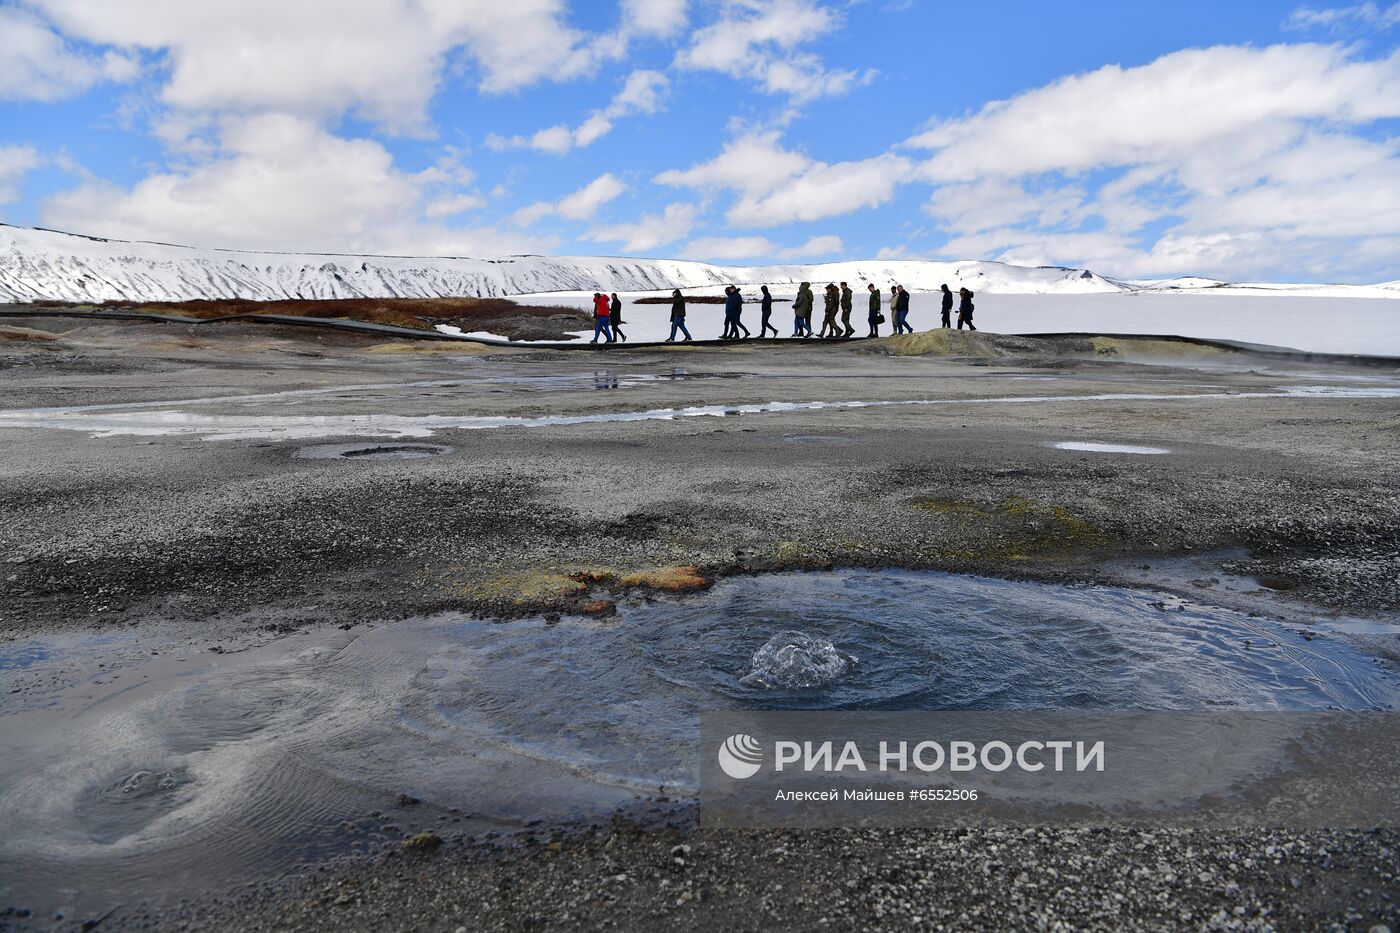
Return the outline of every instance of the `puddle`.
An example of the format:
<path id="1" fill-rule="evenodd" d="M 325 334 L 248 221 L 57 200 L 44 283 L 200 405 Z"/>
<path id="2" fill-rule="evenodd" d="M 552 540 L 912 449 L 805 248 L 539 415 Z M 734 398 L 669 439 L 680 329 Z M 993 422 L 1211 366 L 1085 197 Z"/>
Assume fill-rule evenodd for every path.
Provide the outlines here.
<path id="1" fill-rule="evenodd" d="M 1224 568 L 1232 563 L 1249 561 L 1250 553 L 1243 549 L 1225 549 L 1184 556 L 1146 558 L 1141 556 L 1109 562 L 1106 566 L 1118 578 L 1133 586 L 1169 586 L 1180 592 L 1195 594 L 1192 598 L 1167 597 L 1188 606 L 1197 598 L 1255 615 L 1261 615 L 1278 620 L 1297 632 L 1354 635 L 1400 635 L 1400 620 L 1321 614 L 1318 609 L 1283 595 L 1297 589 L 1297 581 L 1269 574 L 1250 575 L 1230 572 Z"/>
<path id="2" fill-rule="evenodd" d="M 341 459 L 367 461 L 421 459 L 454 453 L 454 448 L 443 445 L 405 444 L 381 444 L 375 445 L 353 444 L 328 444 L 302 447 L 292 455 L 301 459 Z"/>
<path id="3" fill-rule="evenodd" d="M 946 399 L 803 401 L 681 407 L 584 415 L 552 415 L 539 417 L 359 414 L 341 415 L 230 415 L 154 409 L 179 403 L 162 402 L 125 405 L 0 411 L 0 428 L 36 428 L 84 431 L 96 437 L 135 436 L 195 436 L 210 441 L 250 439 L 308 439 L 339 436 L 403 437 L 426 438 L 441 430 L 480 430 L 504 428 L 536 428 L 585 424 L 674 420 L 683 418 L 889 407 L 915 407 L 1002 404 L 1055 404 L 1136 401 L 1148 402 L 1293 398 L 1327 399 L 1400 398 L 1398 388 L 1334 386 L 1293 386 L 1271 391 L 1226 393 L 1109 393 L 1078 395 L 1016 396 Z"/>
<path id="4" fill-rule="evenodd" d="M 325 397 L 351 399 L 372 397 L 371 393 L 392 392 L 415 389 L 478 389 L 502 386 L 516 389 L 548 391 L 581 388 L 607 389 L 628 388 L 659 382 L 744 378 L 748 373 L 694 373 L 680 366 L 663 373 L 614 372 L 610 371 L 573 374 L 548 373 L 514 370 L 498 371 L 505 364 L 493 364 L 492 371 L 471 373 L 450 378 L 391 383 L 350 384 L 262 393 L 224 395 L 155 401 L 106 403 L 76 406 L 35 409 L 30 413 L 74 414 L 78 413 L 221 405 L 238 406 L 251 404 L 260 407 L 282 404 L 299 404 Z"/>
<path id="5" fill-rule="evenodd" d="M 723 581 L 699 597 L 622 606 L 617 620 L 495 623 L 452 616 L 410 620 L 357 633 L 337 630 L 296 636 L 235 654 L 169 651 L 131 634 L 94 639 L 38 639 L 0 647 L 0 787 L 0 904 L 73 909 L 244 883 L 333 856 L 378 851 L 421 829 L 481 831 L 608 814 L 641 794 L 693 792 L 697 715 L 706 709 L 1391 709 L 1400 701 L 1396 675 L 1339 639 L 1319 638 L 1235 611 L 1164 599 L 1152 590 L 1054 586 L 930 573 L 851 571 L 820 574 L 783 574 Z M 402 806 L 401 793 L 423 802 Z"/>
<path id="6" fill-rule="evenodd" d="M 1380 620 L 1355 618 L 1331 618 L 1316 620 L 1309 628 L 1326 633 L 1335 633 L 1355 635 L 1400 635 L 1400 623 L 1388 622 Z"/>
<path id="7" fill-rule="evenodd" d="M 1064 441 L 1053 444 L 1056 449 L 1086 452 L 1144 455 L 1162 455 L 1172 452 L 1165 448 L 1145 446 L 1124 445 L 1093 442 L 1083 442 Z"/>

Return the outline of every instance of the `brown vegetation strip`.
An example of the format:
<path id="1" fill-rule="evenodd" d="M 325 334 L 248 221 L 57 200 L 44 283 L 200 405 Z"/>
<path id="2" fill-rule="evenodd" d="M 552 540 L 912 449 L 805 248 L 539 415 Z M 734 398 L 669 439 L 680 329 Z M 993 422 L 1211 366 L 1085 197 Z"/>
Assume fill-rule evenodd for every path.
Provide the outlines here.
<path id="1" fill-rule="evenodd" d="M 484 329 L 483 325 L 502 320 L 568 318 L 573 330 L 588 326 L 591 317 L 578 308 L 561 305 L 526 305 L 502 298 L 453 297 L 448 298 L 391 298 L 303 299 L 264 301 L 237 299 L 217 299 L 165 302 L 112 302 L 61 306 L 87 310 L 122 310 L 158 314 L 171 314 L 202 319 L 239 315 L 281 315 L 349 320 L 430 330 L 434 324 L 449 323 L 468 329 Z M 57 303 L 46 303 L 44 307 L 58 307 Z"/>
<path id="2" fill-rule="evenodd" d="M 685 296 L 686 304 L 724 304 L 726 299 L 723 295 Z M 633 304 L 662 304 L 669 305 L 674 299 L 669 296 L 651 296 L 634 299 Z M 757 296 L 745 298 L 745 303 L 756 304 L 761 299 Z M 791 303 L 790 299 L 772 298 L 773 302 L 784 304 Z"/>

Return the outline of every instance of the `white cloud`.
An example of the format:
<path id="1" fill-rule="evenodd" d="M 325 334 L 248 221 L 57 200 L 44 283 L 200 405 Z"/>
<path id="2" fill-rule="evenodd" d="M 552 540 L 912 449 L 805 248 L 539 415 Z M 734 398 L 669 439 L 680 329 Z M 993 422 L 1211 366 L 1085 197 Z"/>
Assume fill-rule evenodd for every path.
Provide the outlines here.
<path id="1" fill-rule="evenodd" d="M 662 37 L 667 37 L 675 34 L 686 24 L 688 0 L 623 0 L 622 7 L 624 28 L 640 34 Z"/>
<path id="2" fill-rule="evenodd" d="M 1292 12 L 1285 24 L 1285 28 L 1300 30 L 1323 28 L 1335 31 L 1355 27 L 1372 30 L 1384 30 L 1400 25 L 1400 2 L 1395 2 L 1385 7 L 1371 1 L 1351 6 L 1328 8 L 1299 7 Z"/>
<path id="3" fill-rule="evenodd" d="M 691 258 L 721 260 L 748 260 L 770 258 L 786 260 L 796 260 L 831 256 L 841 253 L 844 247 L 840 237 L 832 235 L 813 236 L 805 243 L 792 247 L 783 247 L 762 236 L 724 237 L 702 237 L 691 241 L 679 251 L 679 255 Z"/>
<path id="4" fill-rule="evenodd" d="M 1084 190 L 1076 185 L 1064 184 L 1041 193 L 1029 191 L 1016 181 L 1002 177 L 989 177 L 970 182 L 944 185 L 936 190 L 928 205 L 929 213 L 942 219 L 950 228 L 962 231 L 979 231 L 1030 224 L 1047 228 L 1076 216 L 1086 196 Z"/>
<path id="5" fill-rule="evenodd" d="M 457 194 L 433 200 L 426 204 L 423 212 L 425 217 L 432 219 L 443 219 L 481 208 L 486 205 L 485 199 L 475 194 Z"/>
<path id="6" fill-rule="evenodd" d="M 557 206 L 558 213 L 565 218 L 575 220 L 584 220 L 592 218 L 600 207 L 619 196 L 626 190 L 626 185 L 608 173 L 595 179 L 587 185 L 560 200 Z"/>
<path id="7" fill-rule="evenodd" d="M 512 216 L 512 221 L 518 226 L 527 227 L 547 217 L 556 215 L 571 220 L 588 220 L 595 216 L 599 209 L 625 192 L 627 186 L 610 173 L 605 173 L 581 188 L 555 202 L 536 202 L 518 210 Z"/>
<path id="8" fill-rule="evenodd" d="M 770 94 L 786 94 L 798 103 L 825 96 L 838 96 L 846 93 L 854 87 L 866 85 L 874 81 L 878 73 L 873 68 L 862 71 L 832 71 L 825 69 L 816 54 L 804 53 L 765 63 L 763 74 L 764 89 Z"/>
<path id="9" fill-rule="evenodd" d="M 575 148 L 586 147 L 610 132 L 616 119 L 636 114 L 652 114 L 662 109 L 664 97 L 669 88 L 669 80 L 660 71 L 638 70 L 630 74 L 621 89 L 606 108 L 594 112 L 574 129 L 562 124 L 540 130 L 528 137 L 522 136 L 504 137 L 493 133 L 486 136 L 486 144 L 495 151 L 517 148 L 528 148 L 555 155 L 563 155 Z"/>
<path id="10" fill-rule="evenodd" d="M 555 202 L 538 201 L 516 210 L 511 216 L 511 222 L 520 227 L 528 227 L 551 215 L 555 212 Z"/>
<path id="11" fill-rule="evenodd" d="M 461 52 L 480 69 L 480 89 L 493 93 L 513 91 L 543 81 L 562 81 L 593 73 L 601 61 L 624 54 L 631 30 L 621 29 L 613 36 L 593 36 L 567 25 L 564 0 L 459 0 L 380 0 L 350 3 L 343 0 L 244 0 L 238 3 L 194 3 L 178 0 L 32 0 L 67 36 L 96 44 L 163 54 L 169 77 L 160 94 L 165 104 L 182 109 L 233 114 L 280 112 L 315 118 L 334 117 L 351 110 L 394 131 L 417 131 L 427 124 L 426 107 L 436 90 L 449 57 Z M 59 87 L 73 83 L 71 56 L 57 60 L 61 72 L 50 81 Z M 660 28 L 667 14 L 642 3 L 652 28 Z"/>
<path id="12" fill-rule="evenodd" d="M 690 45 L 679 52 L 674 63 L 681 69 L 714 71 L 755 82 L 766 93 L 787 95 L 798 103 L 827 95 L 842 94 L 858 82 L 871 80 L 875 72 L 828 70 L 812 52 L 798 52 L 798 48 L 833 31 L 840 24 L 839 15 L 814 0 L 723 0 L 717 20 L 693 32 Z"/>
<path id="13" fill-rule="evenodd" d="M 638 70 L 631 73 L 626 80 L 622 89 L 615 97 L 606 112 L 608 117 L 620 117 L 636 113 L 653 114 L 661 109 L 665 93 L 669 88 L 669 82 L 665 75 L 657 71 L 645 70 Z"/>
<path id="14" fill-rule="evenodd" d="M 804 243 L 797 246 L 783 249 L 777 253 L 778 257 L 784 259 L 800 259 L 829 256 L 841 253 L 844 248 L 841 238 L 835 235 L 818 235 L 812 237 Z"/>
<path id="15" fill-rule="evenodd" d="M 726 144 L 719 156 L 708 162 L 698 164 L 687 170 L 671 170 L 660 173 L 654 180 L 659 184 L 682 187 L 718 189 L 731 189 L 746 193 L 761 193 L 772 189 L 802 172 L 812 161 L 805 156 L 782 148 L 779 143 L 780 135 L 776 130 L 744 135 Z"/>
<path id="16" fill-rule="evenodd" d="M 743 196 L 729 211 L 727 216 L 733 223 L 753 227 L 775 226 L 795 221 L 815 221 L 881 205 L 892 199 L 896 186 L 911 179 L 914 164 L 904 157 L 887 153 L 869 159 L 830 164 L 814 161 L 800 174 L 774 189 L 759 196 Z"/>
<path id="17" fill-rule="evenodd" d="M 150 175 L 129 189 L 96 180 L 51 197 L 41 207 L 47 225 L 117 238 L 154 239 L 197 245 L 260 249 L 447 254 L 498 254 L 503 251 L 537 249 L 542 243 L 485 229 L 455 230 L 432 221 L 467 208 L 471 194 L 441 189 L 464 174 L 449 161 L 414 175 L 397 170 L 388 151 L 371 139 L 340 139 L 310 122 L 283 114 L 224 120 L 219 132 L 220 156 L 191 166 Z"/>
<path id="18" fill-rule="evenodd" d="M 938 186 L 927 208 L 955 236 L 944 248 L 949 255 L 993 256 L 1007 261 L 1088 265 L 1113 274 L 1270 275 L 1284 278 L 1362 276 L 1378 268 L 1375 257 L 1400 236 L 1400 141 L 1368 131 L 1377 122 L 1400 117 L 1400 51 L 1380 59 L 1359 59 L 1354 48 L 1301 44 L 1265 48 L 1223 47 L 1177 52 L 1135 69 L 1109 66 L 990 104 L 972 116 L 939 124 L 909 141 L 933 152 L 917 173 Z"/>
<path id="19" fill-rule="evenodd" d="M 0 99 L 51 101 L 74 95 L 101 81 L 125 81 L 135 77 L 139 69 L 139 63 L 130 56 L 113 50 L 100 55 L 76 50 L 34 13 L 16 7 L 0 6 Z"/>
<path id="20" fill-rule="evenodd" d="M 896 187 L 912 178 L 915 164 L 905 156 L 887 153 L 863 160 L 827 164 L 780 147 L 778 133 L 770 131 L 742 137 L 729 143 L 715 159 L 688 169 L 663 172 L 654 179 L 660 184 L 709 190 L 728 189 L 740 194 L 725 216 L 731 223 L 745 227 L 773 227 L 796 221 L 813 221 L 883 204 L 892 198 Z"/>
<path id="21" fill-rule="evenodd" d="M 439 27 L 450 25 L 451 32 L 464 35 L 467 46 L 484 73 L 481 89 L 490 92 L 512 91 L 545 80 L 567 80 L 593 71 L 598 62 L 599 52 L 588 47 L 586 34 L 564 24 L 565 5 L 563 0 L 467 0 L 459 3 L 425 2 Z"/>
<path id="22" fill-rule="evenodd" d="M 623 250 L 629 252 L 646 251 L 681 239 L 688 235 L 695 224 L 699 211 L 695 205 L 677 202 L 667 205 L 661 214 L 648 214 L 631 223 L 596 226 L 585 233 L 583 239 L 596 242 L 621 242 Z"/>
<path id="23" fill-rule="evenodd" d="M 39 154 L 33 147 L 25 145 L 0 146 L 0 206 L 11 203 L 19 199 L 22 184 L 27 173 L 43 163 Z"/>
<path id="24" fill-rule="evenodd" d="M 760 236 L 747 236 L 745 237 L 703 237 L 691 241 L 678 251 L 678 255 L 687 258 L 707 260 L 736 260 L 770 256 L 776 253 L 778 246 L 766 237 Z"/>
<path id="25" fill-rule="evenodd" d="M 164 55 L 170 73 L 161 93 L 164 103 L 178 108 L 236 113 L 282 111 L 309 116 L 334 115 L 352 107 L 374 120 L 402 130 L 422 123 L 446 45 L 456 39 L 435 35 L 431 19 L 417 4 L 399 0 L 370 4 L 344 4 L 326 0 L 290 3 L 273 0 L 247 0 L 238 4 L 184 2 L 180 0 L 34 0 L 67 34 L 89 42 L 150 50 Z"/>
<path id="26" fill-rule="evenodd" d="M 972 117 L 944 122 L 909 140 L 911 147 L 935 150 L 925 174 L 936 182 L 965 180 L 997 174 L 1016 175 L 1055 170 L 1078 172 L 1104 165 L 1155 163 L 1190 155 L 1224 139 L 1247 138 L 1254 129 L 1282 121 L 1316 119 L 1336 124 L 1362 123 L 1400 114 L 1400 52 L 1378 61 L 1351 61 L 1343 47 L 1314 45 L 1281 45 L 1267 48 L 1221 47 L 1175 52 L 1142 67 L 1126 69 L 1115 65 L 1060 80 L 1007 101 L 992 102 Z"/>

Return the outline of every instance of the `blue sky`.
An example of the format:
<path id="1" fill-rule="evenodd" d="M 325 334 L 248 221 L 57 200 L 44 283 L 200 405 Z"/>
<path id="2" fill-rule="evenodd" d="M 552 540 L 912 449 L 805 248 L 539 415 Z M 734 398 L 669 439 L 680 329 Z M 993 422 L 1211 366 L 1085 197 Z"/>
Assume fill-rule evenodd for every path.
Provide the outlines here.
<path id="1" fill-rule="evenodd" d="M 1198 274 L 1233 279 L 1381 281 L 1400 277 L 1400 2 L 1305 7 L 1294 3 L 952 3 L 929 0 L 627 0 L 570 4 L 556 0 L 267 0 L 190 4 L 180 0 L 0 0 L 0 220 L 100 235 L 234 248 L 460 255 L 530 252 L 661 256 L 745 263 L 875 257 L 997 259 L 1035 264 L 1083 265 L 1113 276 Z"/>

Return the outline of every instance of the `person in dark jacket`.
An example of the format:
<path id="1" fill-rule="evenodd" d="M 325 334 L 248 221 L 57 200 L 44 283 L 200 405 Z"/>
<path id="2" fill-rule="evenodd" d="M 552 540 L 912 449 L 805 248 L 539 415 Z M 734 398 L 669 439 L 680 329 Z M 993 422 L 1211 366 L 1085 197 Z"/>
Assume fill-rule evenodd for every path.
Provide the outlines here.
<path id="1" fill-rule="evenodd" d="M 978 330 L 973 323 L 974 304 L 972 300 L 974 293 L 965 287 L 961 287 L 959 292 L 960 298 L 958 313 L 957 329 L 962 330 L 965 322 L 971 331 Z"/>
<path id="2" fill-rule="evenodd" d="M 761 322 L 762 328 L 760 334 L 760 338 L 765 338 L 768 330 L 772 330 L 775 338 L 779 336 L 777 328 L 770 323 L 770 319 L 772 311 L 772 304 L 773 300 L 768 287 L 764 284 L 761 288 L 762 297 L 761 302 Z"/>
<path id="3" fill-rule="evenodd" d="M 805 281 L 800 284 L 798 292 L 793 302 L 794 320 L 794 328 L 793 337 L 810 337 L 812 333 L 810 324 L 814 303 L 814 296 L 810 287 L 810 283 Z"/>
<path id="4" fill-rule="evenodd" d="M 842 336 L 848 338 L 852 337 L 855 331 L 851 324 L 851 316 L 853 308 L 853 293 L 847 282 L 841 282 L 840 287 L 840 297 Z"/>
<path id="5" fill-rule="evenodd" d="M 879 337 L 878 328 L 882 319 L 881 310 L 881 292 L 871 283 L 868 287 L 869 295 L 869 309 L 868 313 L 869 337 L 874 338 Z"/>
<path id="6" fill-rule="evenodd" d="M 741 321 L 742 305 L 742 295 L 737 287 L 729 286 L 726 290 L 725 315 L 725 331 L 721 339 L 739 339 L 739 331 L 742 330 L 744 339 L 750 338 L 751 334 Z"/>
<path id="7" fill-rule="evenodd" d="M 624 342 L 627 340 L 626 336 L 621 330 L 622 319 L 621 314 L 622 304 L 617 294 L 612 292 L 610 303 L 610 325 L 614 338 Z"/>
<path id="8" fill-rule="evenodd" d="M 950 317 L 954 302 L 953 296 L 946 283 L 941 285 L 941 327 L 946 328 L 952 327 Z"/>
<path id="9" fill-rule="evenodd" d="M 910 303 L 910 297 L 906 289 L 902 286 L 898 286 L 898 297 L 896 301 L 896 333 L 913 333 L 913 329 L 907 320 Z"/>
<path id="10" fill-rule="evenodd" d="M 674 289 L 672 295 L 673 299 L 670 316 L 671 328 L 670 335 L 665 342 L 675 342 L 677 330 L 685 334 L 684 341 L 690 341 L 692 337 L 685 325 L 686 305 L 684 297 L 679 289 Z"/>
<path id="11" fill-rule="evenodd" d="M 600 335 L 605 338 L 607 342 L 613 342 L 610 325 L 610 318 L 611 306 L 608 297 L 600 293 L 594 293 L 595 311 L 595 329 L 592 343 L 597 344 Z"/>
<path id="12" fill-rule="evenodd" d="M 817 336 L 827 338 L 835 337 L 840 335 L 840 329 L 837 323 L 837 314 L 839 309 L 840 299 L 839 292 L 835 284 L 828 283 L 824 295 L 824 315 L 823 322 Z"/>

